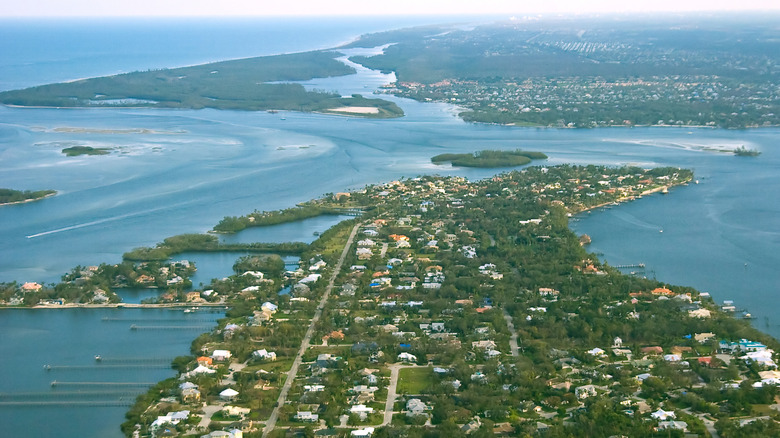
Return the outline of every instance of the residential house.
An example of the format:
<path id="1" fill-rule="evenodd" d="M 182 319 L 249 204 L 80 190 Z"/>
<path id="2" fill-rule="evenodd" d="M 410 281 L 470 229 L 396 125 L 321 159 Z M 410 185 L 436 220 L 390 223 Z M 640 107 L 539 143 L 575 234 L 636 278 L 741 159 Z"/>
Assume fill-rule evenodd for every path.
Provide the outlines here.
<path id="1" fill-rule="evenodd" d="M 259 360 L 269 360 L 273 361 L 276 360 L 276 353 L 274 352 L 270 352 L 265 349 L 260 349 L 262 350 L 256 350 L 252 353 L 252 357 Z"/>
<path id="2" fill-rule="evenodd" d="M 406 414 L 408 417 L 412 417 L 420 415 L 424 415 L 425 411 L 429 409 L 427 405 L 419 399 L 413 398 L 407 402 L 406 407 Z"/>
<path id="3" fill-rule="evenodd" d="M 231 388 L 228 388 L 224 390 L 219 394 L 220 399 L 227 401 L 232 401 L 236 399 L 236 398 L 239 394 L 239 392 Z"/>
<path id="4" fill-rule="evenodd" d="M 397 359 L 402 362 L 405 362 L 410 363 L 417 362 L 417 357 L 414 355 L 407 352 L 403 352 L 398 355 Z"/>
<path id="5" fill-rule="evenodd" d="M 309 422 L 315 423 L 319 421 L 319 417 L 318 414 L 315 414 L 310 411 L 298 411 L 294 417 L 294 419 L 298 421 Z"/>
<path id="6" fill-rule="evenodd" d="M 228 350 L 214 350 L 214 351 L 211 356 L 212 360 L 220 362 L 229 360 L 232 356 L 230 351 Z"/>

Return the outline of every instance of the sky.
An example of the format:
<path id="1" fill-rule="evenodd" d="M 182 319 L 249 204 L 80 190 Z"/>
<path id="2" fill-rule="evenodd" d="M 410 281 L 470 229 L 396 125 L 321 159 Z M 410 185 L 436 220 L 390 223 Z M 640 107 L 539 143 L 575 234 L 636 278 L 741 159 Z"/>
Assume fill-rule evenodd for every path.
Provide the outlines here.
<path id="1" fill-rule="evenodd" d="M 162 17 L 185 16 L 291 16 L 312 15 L 316 16 L 371 15 L 487 15 L 506 14 L 510 16 L 543 13 L 606 13 L 708 11 L 754 11 L 769 10 L 780 11 L 780 2 L 776 0 L 549 0 L 400 0 L 384 1 L 358 0 L 134 0 L 127 1 L 86 0 L 26 0 L 0 2 L 0 17 L 44 17 L 157 16 Z"/>

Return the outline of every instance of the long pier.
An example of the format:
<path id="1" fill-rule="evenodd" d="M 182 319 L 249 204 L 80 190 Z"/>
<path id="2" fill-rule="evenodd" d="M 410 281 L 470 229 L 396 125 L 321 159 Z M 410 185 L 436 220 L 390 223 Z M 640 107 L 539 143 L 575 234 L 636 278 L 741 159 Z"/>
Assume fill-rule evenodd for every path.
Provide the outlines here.
<path id="1" fill-rule="evenodd" d="M 149 387 L 154 385 L 158 382 L 62 382 L 55 380 L 51 382 L 51 387 L 64 386 L 111 386 L 130 387 L 134 386 L 145 387 Z"/>
<path id="2" fill-rule="evenodd" d="M 44 365 L 44 370 L 48 371 L 71 370 L 107 370 L 127 368 L 136 368 L 140 367 L 149 368 L 170 368 L 170 362 L 164 363 L 140 364 L 119 364 L 97 365 Z"/>
<path id="3" fill-rule="evenodd" d="M 136 399 L 130 399 L 128 400 L 81 401 L 67 400 L 37 401 L 0 401 L 0 406 L 6 406 L 10 407 L 14 406 L 21 407 L 31 407 L 38 406 L 42 407 L 47 406 L 65 406 L 72 407 L 76 406 L 83 407 L 129 407 L 134 405 Z"/>
<path id="4" fill-rule="evenodd" d="M 216 319 L 200 318 L 195 319 L 185 318 L 180 317 L 178 318 L 125 318 L 107 317 L 103 317 L 101 320 L 104 322 L 195 322 L 212 323 L 216 324 Z"/>
<path id="5" fill-rule="evenodd" d="M 643 263 L 638 263 L 636 264 L 631 264 L 617 265 L 613 267 L 620 269 L 637 268 L 641 268 L 643 269 L 647 266 Z"/>
<path id="6" fill-rule="evenodd" d="M 214 328 L 213 326 L 167 326 L 159 325 L 141 326 L 134 324 L 130 326 L 130 330 L 191 330 L 208 331 Z"/>

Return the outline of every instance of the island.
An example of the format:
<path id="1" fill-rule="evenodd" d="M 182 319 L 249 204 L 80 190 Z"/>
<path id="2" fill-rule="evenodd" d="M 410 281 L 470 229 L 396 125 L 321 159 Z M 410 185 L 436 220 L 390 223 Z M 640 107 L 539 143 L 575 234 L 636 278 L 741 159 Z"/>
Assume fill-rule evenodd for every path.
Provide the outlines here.
<path id="1" fill-rule="evenodd" d="M 341 53 L 327 50 L 225 61 L 196 66 L 138 72 L 40 86 L 0 93 L 0 102 L 6 105 L 60 107 L 131 107 L 245 110 L 252 111 L 268 110 L 273 111 L 283 110 L 330 113 L 371 118 L 401 117 L 404 113 L 396 104 L 385 100 L 366 98 L 360 95 L 345 97 L 333 92 L 309 91 L 298 82 L 318 78 L 354 74 L 355 70 L 336 59 Z"/>
<path id="2" fill-rule="evenodd" d="M 96 148 L 88 146 L 73 146 L 62 149 L 62 153 L 69 157 L 84 155 L 105 155 L 110 154 L 111 148 Z"/>
<path id="3" fill-rule="evenodd" d="M 569 217 L 607 203 L 629 202 L 645 194 L 686 185 L 694 176 L 687 169 L 560 165 L 529 167 L 473 182 L 460 177 L 425 176 L 372 185 L 344 194 L 328 194 L 313 204 L 360 206 L 361 214 L 335 225 L 310 244 L 299 244 L 300 267 L 287 270 L 274 250 L 237 258 L 233 275 L 194 289 L 186 278 L 196 267 L 184 260 L 127 260 L 117 265 L 77 267 L 55 286 L 1 284 L 0 302 L 50 307 L 118 305 L 112 291 L 118 281 L 160 288 L 160 297 L 145 306 L 184 306 L 192 311 L 214 305 L 230 307 L 216 328 L 195 338 L 189 355 L 172 360 L 178 376 L 159 382 L 137 399 L 121 429 L 128 436 L 168 436 L 275 437 L 324 433 L 357 436 L 521 436 L 671 436 L 720 434 L 723 438 L 777 435 L 780 428 L 769 406 L 777 395 L 776 352 L 780 344 L 695 289 L 667 284 L 640 274 L 628 275 L 598 259 L 568 227 Z M 166 257 L 183 250 L 221 250 L 215 235 L 174 236 L 156 246 Z M 246 215 L 281 222 L 298 213 L 294 210 Z"/>
<path id="4" fill-rule="evenodd" d="M 435 164 L 440 164 L 448 162 L 454 166 L 469 167 L 491 168 L 514 167 L 525 165 L 529 163 L 533 160 L 547 159 L 546 155 L 540 152 L 523 151 L 518 149 L 513 151 L 489 150 L 484 150 L 473 153 L 457 154 L 448 153 L 436 155 L 430 159 Z"/>
<path id="5" fill-rule="evenodd" d="M 761 153 L 760 151 L 753 149 L 749 149 L 744 146 L 741 146 L 734 150 L 734 155 L 744 157 L 754 157 L 760 155 Z"/>
<path id="6" fill-rule="evenodd" d="M 31 191 L 27 190 L 23 191 L 5 188 L 0 188 L 0 206 L 36 201 L 56 194 L 56 190 L 45 190 Z"/>

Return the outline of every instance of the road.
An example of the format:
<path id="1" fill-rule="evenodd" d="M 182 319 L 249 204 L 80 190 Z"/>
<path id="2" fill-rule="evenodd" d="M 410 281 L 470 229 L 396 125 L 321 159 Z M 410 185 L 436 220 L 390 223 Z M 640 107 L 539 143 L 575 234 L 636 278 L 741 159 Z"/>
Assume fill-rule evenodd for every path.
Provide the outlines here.
<path id="1" fill-rule="evenodd" d="M 519 357 L 518 335 L 512 321 L 512 318 L 504 308 L 503 314 L 507 324 L 508 328 L 511 333 L 510 342 L 511 355 L 514 357 Z"/>
<path id="2" fill-rule="evenodd" d="M 297 375 L 298 370 L 302 362 L 302 358 L 304 354 L 309 347 L 316 323 L 319 321 L 330 294 L 334 286 L 335 281 L 341 269 L 347 254 L 351 247 L 358 230 L 360 224 L 356 224 L 353 228 L 340 257 L 333 271 L 328 284 L 312 319 L 309 327 L 302 341 L 300 348 L 291 368 L 287 374 L 287 378 L 282 388 L 275 407 L 263 431 L 262 437 L 266 438 L 274 428 L 277 421 L 281 407 L 286 403 L 286 399 L 290 389 Z"/>
<path id="3" fill-rule="evenodd" d="M 381 427 L 389 425 L 392 420 L 394 406 L 397 395 L 397 386 L 400 370 L 402 366 L 398 364 L 393 364 L 388 366 L 391 372 L 390 379 L 384 413 L 384 419 L 380 426 Z"/>

